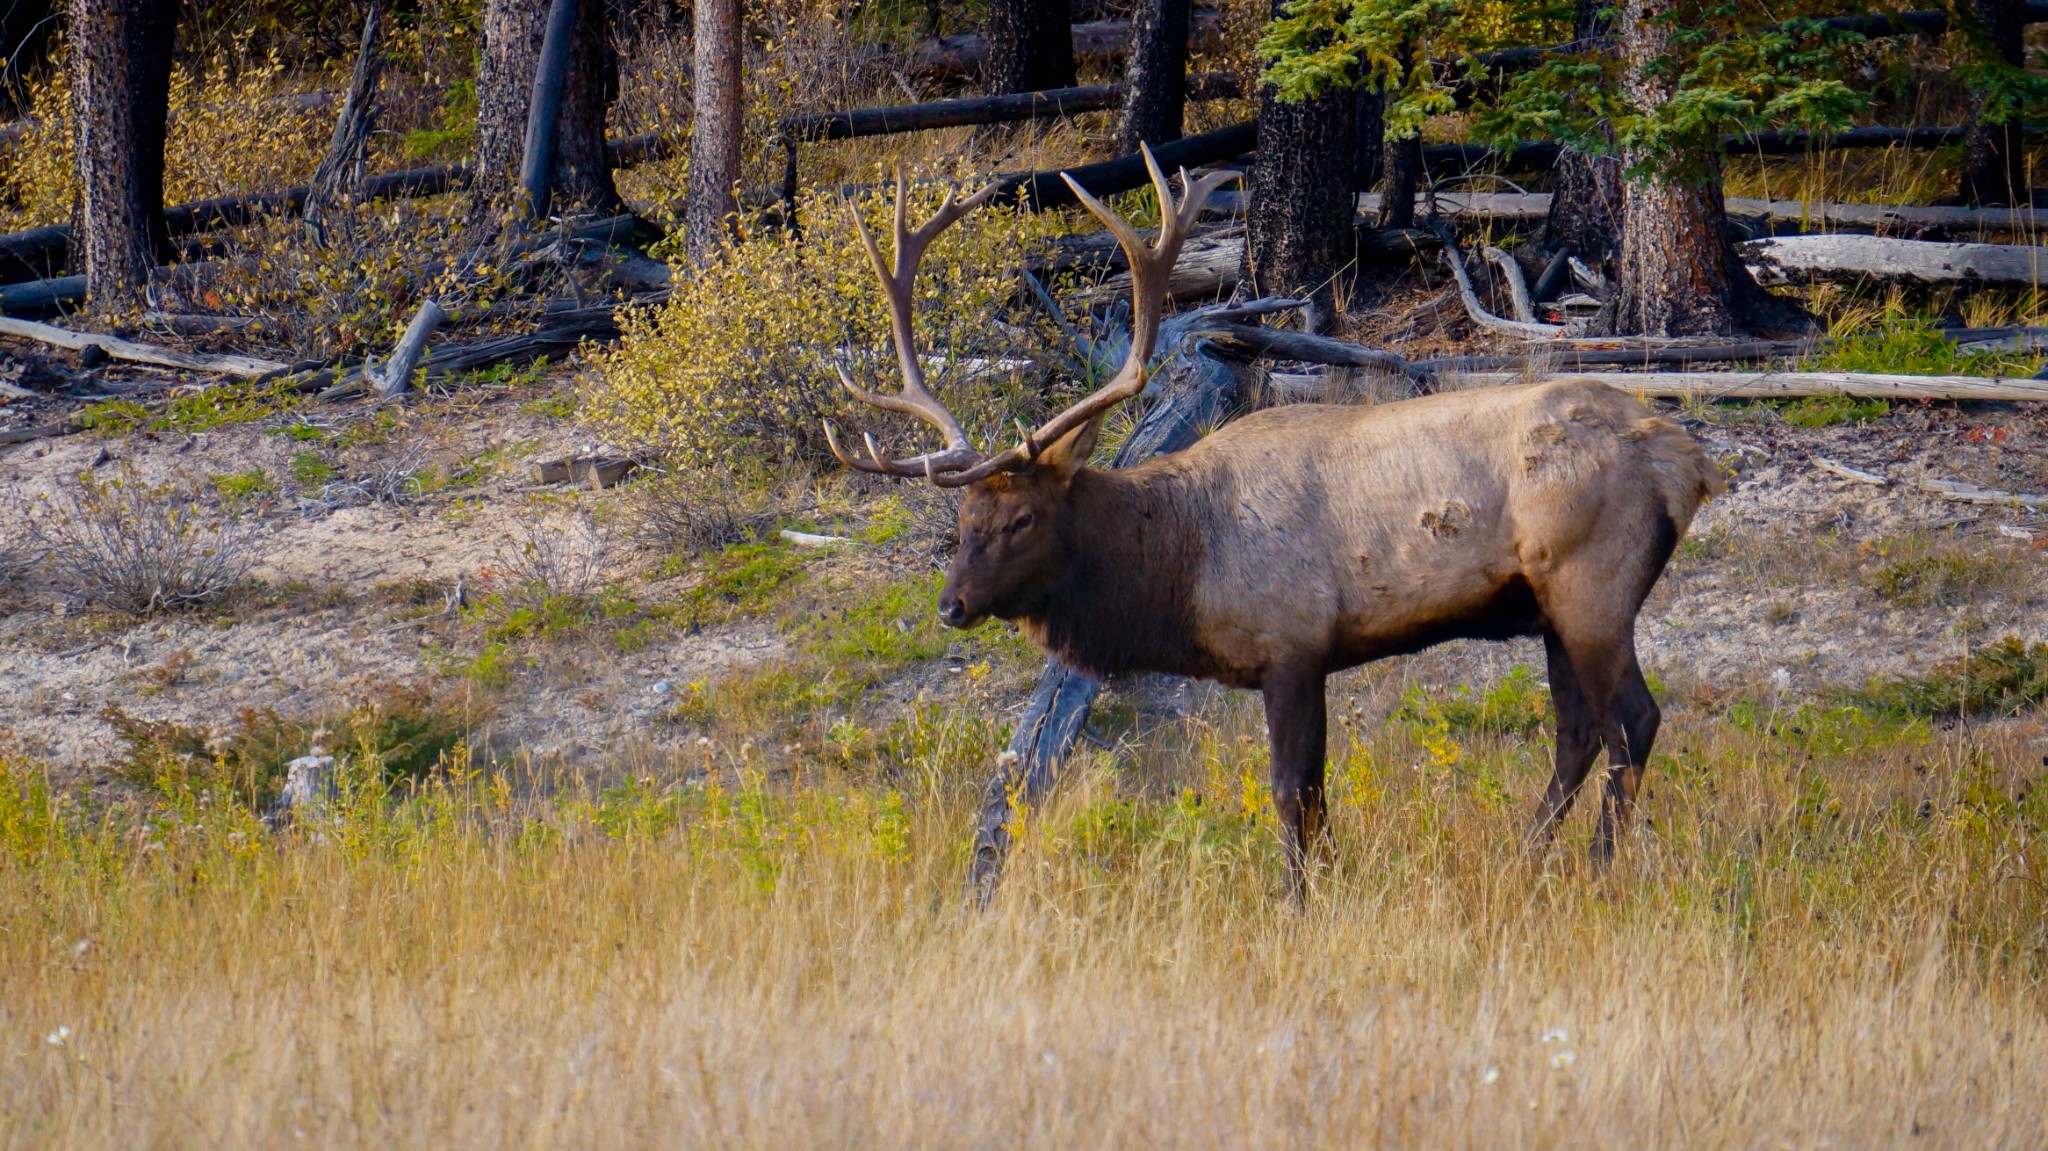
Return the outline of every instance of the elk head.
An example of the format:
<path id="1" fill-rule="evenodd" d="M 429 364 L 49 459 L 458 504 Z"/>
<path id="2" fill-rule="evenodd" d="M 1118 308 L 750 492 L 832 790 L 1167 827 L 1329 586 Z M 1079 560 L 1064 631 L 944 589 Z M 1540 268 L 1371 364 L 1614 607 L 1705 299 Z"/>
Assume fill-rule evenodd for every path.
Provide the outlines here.
<path id="1" fill-rule="evenodd" d="M 1176 205 L 1171 186 L 1148 148 L 1141 148 L 1162 209 L 1158 239 L 1150 246 L 1118 215 L 1062 173 L 1078 200 L 1118 239 L 1132 273 L 1132 328 L 1129 352 L 1119 371 L 1104 385 L 1031 431 L 1019 424 L 1020 443 L 992 456 L 972 447 L 960 423 L 926 386 L 912 326 L 912 287 L 921 255 L 938 234 L 992 197 L 998 185 L 991 184 L 957 203 L 950 190 L 935 215 L 914 230 L 907 225 L 903 177 L 897 172 L 894 263 L 890 267 L 857 211 L 854 220 L 886 298 L 902 381 L 901 391 L 891 394 L 864 390 L 840 369 L 843 386 L 864 403 L 931 423 L 945 439 L 943 449 L 903 459 L 887 457 L 872 436 L 865 437 L 866 456 L 843 450 L 830 423 L 824 428 L 833 453 L 846 466 L 877 474 L 926 479 L 938 486 L 967 488 L 959 513 L 960 544 L 939 601 L 939 616 L 951 627 L 970 627 L 989 617 L 1030 617 L 1052 593 L 1061 574 L 1068 532 L 1068 493 L 1075 475 L 1085 467 L 1106 412 L 1144 389 L 1166 302 L 1169 274 L 1208 197 L 1240 173 L 1220 170 L 1193 181 L 1182 171 L 1183 196 Z"/>

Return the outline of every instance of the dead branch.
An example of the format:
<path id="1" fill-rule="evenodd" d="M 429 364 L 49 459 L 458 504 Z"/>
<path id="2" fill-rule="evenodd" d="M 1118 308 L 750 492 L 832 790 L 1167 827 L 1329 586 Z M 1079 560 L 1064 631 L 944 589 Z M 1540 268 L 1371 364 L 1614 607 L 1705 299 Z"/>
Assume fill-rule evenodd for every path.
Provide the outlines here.
<path id="1" fill-rule="evenodd" d="M 421 358 L 427 341 L 446 317 L 446 313 L 436 300 L 430 298 L 423 303 L 395 348 L 386 368 L 380 372 L 373 366 L 364 369 L 380 396 L 387 399 L 402 395 L 407 389 L 413 371 Z"/>
<path id="2" fill-rule="evenodd" d="M 285 372 L 289 366 L 275 361 L 237 355 L 219 355 L 185 352 L 96 333 L 78 332 L 46 324 L 0 316 L 0 334 L 22 338 L 76 351 L 96 346 L 114 359 L 248 378 L 258 378 Z"/>
<path id="3" fill-rule="evenodd" d="M 1508 285 L 1516 320 L 1523 323 L 1537 323 L 1533 303 L 1524 273 L 1519 263 L 1512 255 L 1497 247 L 1489 245 L 1482 249 L 1483 257 L 1500 269 Z"/>
<path id="4" fill-rule="evenodd" d="M 382 6 L 373 0 L 366 13 L 358 52 L 351 75 L 351 81 L 326 152 L 311 182 L 306 211 L 309 218 L 315 218 L 323 204 L 355 200 L 362 198 L 367 147 L 376 121 L 375 97 L 385 60 L 380 44 Z"/>
<path id="5" fill-rule="evenodd" d="M 1848 481 L 1881 487 L 1888 486 L 1889 482 L 1883 475 L 1847 466 L 1826 458 L 1815 456 L 1810 461 L 1816 469 L 1826 473 Z"/>
<path id="6" fill-rule="evenodd" d="M 1468 317 L 1477 325 L 1487 330 L 1526 339 L 1550 340 L 1563 335 L 1566 329 L 1560 326 L 1504 320 L 1487 311 L 1478 298 L 1465 267 L 1462 255 L 1448 229 L 1439 225 L 1438 235 L 1444 246 L 1443 255 L 1453 274 Z"/>
<path id="7" fill-rule="evenodd" d="M 2007 507 L 2024 507 L 2030 510 L 2038 510 L 2048 503 L 2048 495 L 2013 492 L 1987 488 L 1961 481 L 1923 478 L 1919 483 L 1920 490 L 1951 500 L 1974 504 Z"/>

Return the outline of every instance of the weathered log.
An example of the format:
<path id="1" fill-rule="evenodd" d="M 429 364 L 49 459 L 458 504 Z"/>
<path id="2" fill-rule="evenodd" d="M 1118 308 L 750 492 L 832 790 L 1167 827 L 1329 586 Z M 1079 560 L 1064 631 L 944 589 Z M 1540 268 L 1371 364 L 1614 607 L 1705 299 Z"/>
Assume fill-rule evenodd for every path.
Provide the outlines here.
<path id="1" fill-rule="evenodd" d="M 1951 500 L 1982 505 L 2009 507 L 2024 507 L 2030 510 L 2038 510 L 2048 506 L 2048 495 L 2015 492 L 1986 488 L 1966 482 L 1924 478 L 1919 483 L 1920 490 Z"/>
<path id="2" fill-rule="evenodd" d="M 1460 297 L 1468 316 L 1475 325 L 1490 331 L 1519 338 L 1546 340 L 1566 335 L 1564 326 L 1505 320 L 1492 314 L 1480 302 L 1464 264 L 1463 256 L 1447 229 L 1439 226 L 1438 234 L 1444 245 L 1443 258 L 1452 271 Z"/>
<path id="3" fill-rule="evenodd" d="M 915 132 L 951 127 L 1055 119 L 1115 107 L 1124 90 L 1122 82 L 1014 94 L 954 99 L 915 104 L 793 116 L 779 121 L 778 129 L 786 138 L 809 141 L 826 141 Z M 1197 74 L 1186 77 L 1187 98 L 1197 100 L 1227 99 L 1241 95 L 1236 79 L 1226 74 Z"/>
<path id="4" fill-rule="evenodd" d="M 312 180 L 306 209 L 309 217 L 316 216 L 323 203 L 361 199 L 367 148 L 376 120 L 376 93 L 385 60 L 379 40 L 383 6 L 373 0 L 367 11 L 349 87 L 324 156 Z"/>
<path id="5" fill-rule="evenodd" d="M 1024 203 L 1037 212 L 1078 203 L 1062 176 L 1069 177 L 1093 195 L 1100 198 L 1148 185 L 1150 178 L 1142 157 L 1135 155 L 1074 168 L 1008 175 L 998 179 L 1000 187 L 990 202 L 998 204 Z M 1257 122 L 1244 122 L 1195 136 L 1185 137 L 1152 150 L 1155 159 L 1163 170 L 1226 162 L 1257 147 Z"/>
<path id="6" fill-rule="evenodd" d="M 988 58 L 987 37 L 980 33 L 967 33 L 928 40 L 915 49 L 911 67 L 920 75 L 933 78 L 961 78 L 979 73 Z M 1084 66 L 1099 65 L 1118 60 L 1129 50 L 1132 32 L 1130 23 L 1121 19 L 1073 24 L 1071 32 L 1075 61 Z M 1200 54 L 1213 51 L 1221 45 L 1222 15 L 1216 10 L 1196 10 L 1190 22 L 1189 47 Z"/>
<path id="7" fill-rule="evenodd" d="M 1843 372 L 1658 372 L 1576 371 L 1565 374 L 1606 383 L 1625 391 L 1652 397 L 1719 399 L 1786 398 L 1833 395 L 1903 400 L 2048 402 L 2048 380 L 1962 376 L 1925 376 Z M 1476 373 L 1465 378 L 1473 385 L 1484 386 L 1519 383 L 1532 377 L 1524 373 Z"/>
<path id="8" fill-rule="evenodd" d="M 1050 792 L 1079 737 L 1102 682 L 1049 660 L 1030 700 L 988 782 L 976 830 L 967 887 L 970 899 L 983 907 L 993 897 L 1012 838 L 1013 817 L 1036 806 Z M 1215 356 L 1197 332 L 1205 326 L 1247 319 L 1293 301 L 1261 301 L 1239 308 L 1206 308 L 1171 317 L 1162 325 L 1159 346 L 1186 363 L 1186 372 L 1161 372 L 1147 390 L 1159 392 L 1110 465 L 1117 468 L 1186 447 L 1235 412 L 1244 402 L 1246 376 L 1241 366 Z M 1099 375 L 1113 372 L 1128 350 L 1128 339 L 1114 335 L 1089 341 L 1081 350 Z M 1185 381 L 1171 390 L 1161 386 L 1177 378 Z"/>
<path id="9" fill-rule="evenodd" d="M 1761 283 L 1768 285 L 1863 279 L 1876 279 L 1925 284 L 1964 284 L 2034 288 L 2048 282 L 2048 248 L 2026 245 L 1942 243 L 1850 234 L 1769 237 L 1737 244 L 1737 251 Z"/>
<path id="10" fill-rule="evenodd" d="M 446 312 L 436 300 L 430 298 L 424 301 L 393 351 L 386 367 L 381 372 L 373 366 L 366 367 L 365 372 L 380 396 L 388 399 L 402 395 L 407 390 L 413 371 L 422 357 L 427 341 L 446 318 Z"/>
<path id="11" fill-rule="evenodd" d="M 1193 237 L 1185 246 L 1169 278 L 1168 294 L 1174 300 L 1198 299 L 1228 292 L 1239 283 L 1245 237 L 1242 227 L 1234 227 Z M 1373 227 L 1361 217 L 1355 232 L 1355 258 L 1361 266 L 1408 261 L 1417 255 L 1437 250 L 1442 242 L 1435 235 L 1420 229 L 1390 229 Z M 1063 245 L 1045 270 L 1055 271 L 1085 269 L 1096 271 L 1124 268 L 1121 254 L 1105 234 L 1074 238 L 1079 242 Z M 1076 293 L 1076 300 L 1088 307 L 1129 294 L 1130 284 L 1128 270 L 1118 270 L 1098 284 Z"/>
<path id="12" fill-rule="evenodd" d="M 249 378 L 268 376 L 286 370 L 287 364 L 246 356 L 191 353 L 95 333 L 81 332 L 15 318 L 0 317 L 0 335 L 28 339 L 74 351 L 96 346 L 113 359 Z"/>
<path id="13" fill-rule="evenodd" d="M 1756 217 L 1773 222 L 1839 231 L 1847 229 L 1894 230 L 1939 229 L 1954 232 L 2031 232 L 2048 228 L 2048 209 L 2016 208 L 1970 208 L 1909 205 L 1870 205 L 1728 197 L 1724 203 L 1730 215 Z M 1495 192 L 1437 192 L 1432 195 L 1437 208 L 1446 218 L 1467 217 L 1515 223 L 1537 222 L 1546 216 L 1552 199 L 1550 193 Z M 1378 216 L 1383 198 L 1375 192 L 1358 196 L 1359 211 Z"/>

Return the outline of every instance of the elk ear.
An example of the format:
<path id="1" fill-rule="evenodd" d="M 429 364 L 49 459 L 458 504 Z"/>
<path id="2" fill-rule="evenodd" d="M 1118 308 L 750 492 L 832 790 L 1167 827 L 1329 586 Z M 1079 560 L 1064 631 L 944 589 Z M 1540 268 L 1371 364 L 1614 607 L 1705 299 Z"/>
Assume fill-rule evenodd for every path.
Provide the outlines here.
<path id="1" fill-rule="evenodd" d="M 1035 461 L 1037 466 L 1051 472 L 1060 479 L 1066 479 L 1085 466 L 1094 449 L 1103 418 L 1099 415 L 1063 436 L 1041 452 Z"/>

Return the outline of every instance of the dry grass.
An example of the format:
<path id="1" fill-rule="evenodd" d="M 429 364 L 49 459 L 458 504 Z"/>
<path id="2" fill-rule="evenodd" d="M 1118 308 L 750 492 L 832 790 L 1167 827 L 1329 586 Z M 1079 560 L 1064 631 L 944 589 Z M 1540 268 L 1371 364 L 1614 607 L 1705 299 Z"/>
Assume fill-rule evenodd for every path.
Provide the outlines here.
<path id="1" fill-rule="evenodd" d="M 1586 877 L 1572 862 L 1532 875 L 1511 850 L 1543 747 L 1461 726 L 1450 702 L 1412 693 L 1396 719 L 1378 725 L 1347 705 L 1344 731 L 1363 733 L 1335 764 L 1337 861 L 1306 914 L 1277 905 L 1277 854 L 1263 808 L 1255 711 L 1239 696 L 1143 735 L 1152 753 L 1114 774 L 1094 765 L 1026 838 L 995 910 L 971 916 L 959 906 L 966 812 L 995 733 L 957 706 L 923 706 L 889 732 L 898 772 L 873 782 L 810 758 L 718 743 L 600 790 L 537 799 L 517 773 L 458 768 L 393 804 L 358 784 L 331 824 L 277 844 L 219 799 L 186 795 L 139 822 L 52 808 L 19 764 L 0 791 L 0 1145 L 417 1145 L 1084 1146 L 2037 1145 L 2048 1132 L 2042 864 L 2043 797 L 2026 786 L 2034 754 L 2012 735 L 1883 724 L 1852 713 L 1736 707 L 1720 717 L 1680 716 L 1653 773 L 1648 803 L 1657 830 L 1609 882 Z M 759 783 L 791 769 L 798 787 Z"/>

